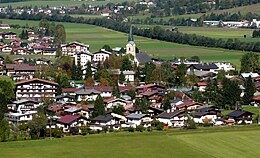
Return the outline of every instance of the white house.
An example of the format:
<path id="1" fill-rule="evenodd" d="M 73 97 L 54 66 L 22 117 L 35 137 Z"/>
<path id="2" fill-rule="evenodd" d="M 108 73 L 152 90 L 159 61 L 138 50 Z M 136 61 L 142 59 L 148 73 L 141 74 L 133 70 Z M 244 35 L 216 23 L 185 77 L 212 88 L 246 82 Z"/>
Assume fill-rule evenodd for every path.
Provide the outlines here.
<path id="1" fill-rule="evenodd" d="M 84 67 L 87 63 L 92 61 L 93 54 L 88 51 L 84 52 L 77 53 L 73 55 L 75 63 L 75 65 L 79 66 Z"/>
<path id="2" fill-rule="evenodd" d="M 95 101 L 97 97 L 101 92 L 98 91 L 94 89 L 81 89 L 75 92 L 76 94 L 76 100 L 79 101 Z"/>
<path id="3" fill-rule="evenodd" d="M 18 100 L 12 102 L 14 103 L 6 105 L 8 106 L 8 110 L 10 111 L 14 111 L 18 113 L 25 113 L 29 111 L 35 111 L 37 107 L 39 107 L 41 104 L 38 102 L 31 100 L 25 99 L 21 99 L 23 100 Z"/>
<path id="4" fill-rule="evenodd" d="M 140 125 L 144 126 L 145 127 L 149 127 L 151 126 L 151 122 L 152 120 L 148 115 L 144 114 L 139 114 L 133 113 L 126 116 L 127 119 L 126 124 L 130 124 L 133 128 L 135 128 Z"/>
<path id="5" fill-rule="evenodd" d="M 235 68 L 230 62 L 214 62 L 215 66 L 216 64 L 218 68 L 218 71 L 223 70 L 227 72 L 227 71 L 231 71 L 236 69 Z"/>
<path id="6" fill-rule="evenodd" d="M 73 43 L 66 44 L 62 44 L 61 46 L 61 50 L 63 55 L 72 56 L 77 54 L 78 53 L 85 52 L 89 52 L 89 45 L 87 45 L 77 42 L 71 42 Z"/>
<path id="7" fill-rule="evenodd" d="M 204 123 L 210 123 L 215 124 L 217 117 L 217 115 L 210 112 L 196 112 L 194 115 L 194 122 L 197 123 L 203 124 Z"/>
<path id="8" fill-rule="evenodd" d="M 27 111 L 23 113 L 7 113 L 5 114 L 5 118 L 8 122 L 12 123 L 17 124 L 30 121 L 32 120 L 33 116 L 37 114 L 37 111 Z"/>
<path id="9" fill-rule="evenodd" d="M 123 71 L 123 73 L 125 77 L 125 81 L 127 81 L 134 82 L 135 80 L 135 72 L 133 71 L 125 70 L 127 71 Z"/>
<path id="10" fill-rule="evenodd" d="M 73 128 L 77 127 L 86 126 L 88 122 L 87 118 L 83 117 L 79 115 L 66 115 L 64 116 L 57 120 L 57 121 L 56 125 L 64 131 L 62 132 L 70 132 L 74 129 Z"/>
<path id="11" fill-rule="evenodd" d="M 45 98 L 47 98 L 54 99 L 56 95 L 57 89 L 58 84 L 57 83 L 46 80 L 35 78 L 31 79 L 18 82 L 15 83 L 16 89 L 16 99 L 25 99 L 29 98 L 36 101 L 40 101 Z"/>
<path id="12" fill-rule="evenodd" d="M 102 49 L 97 52 L 93 53 L 93 61 L 98 62 L 102 62 L 109 58 L 112 53 L 108 51 L 104 50 L 106 49 Z"/>
<path id="13" fill-rule="evenodd" d="M 166 125 L 173 127 L 183 127 L 185 122 L 186 119 L 187 121 L 187 117 L 185 115 L 185 111 L 180 110 L 176 110 L 173 112 L 164 112 L 160 114 L 156 117 L 158 121 L 159 121 L 165 124 Z"/>

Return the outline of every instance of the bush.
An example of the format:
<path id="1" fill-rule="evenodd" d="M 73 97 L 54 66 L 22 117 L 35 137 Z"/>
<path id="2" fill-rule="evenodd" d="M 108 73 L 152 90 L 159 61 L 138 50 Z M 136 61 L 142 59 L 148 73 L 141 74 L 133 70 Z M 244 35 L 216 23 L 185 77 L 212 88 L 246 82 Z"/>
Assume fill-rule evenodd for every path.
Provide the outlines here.
<path id="1" fill-rule="evenodd" d="M 79 128 L 77 127 L 75 127 L 71 129 L 72 136 L 73 135 L 78 135 L 79 133 Z"/>
<path id="2" fill-rule="evenodd" d="M 128 130 L 130 132 L 134 132 L 136 130 L 132 127 L 129 127 Z"/>
<path id="3" fill-rule="evenodd" d="M 140 125 L 136 127 L 136 131 L 142 132 L 146 129 L 141 125 Z"/>
<path id="4" fill-rule="evenodd" d="M 106 133 L 108 131 L 108 127 L 106 126 L 105 126 L 101 129 Z"/>
<path id="5" fill-rule="evenodd" d="M 164 126 L 164 123 L 160 122 L 156 127 L 157 130 L 163 130 Z"/>
<path id="6" fill-rule="evenodd" d="M 81 135 L 87 135 L 89 132 L 89 130 L 87 126 L 82 126 L 80 127 L 81 133 Z"/>
<path id="7" fill-rule="evenodd" d="M 52 130 L 52 136 L 55 138 L 62 138 L 63 137 L 63 133 L 61 129 L 56 127 L 56 128 Z"/>
<path id="8" fill-rule="evenodd" d="M 148 127 L 147 130 L 148 132 L 152 132 L 153 128 L 152 130 L 152 127 Z"/>
<path id="9" fill-rule="evenodd" d="M 185 127 L 188 129 L 196 129 L 196 127 L 197 129 L 196 124 L 192 118 L 188 116 L 188 118 L 186 122 Z"/>

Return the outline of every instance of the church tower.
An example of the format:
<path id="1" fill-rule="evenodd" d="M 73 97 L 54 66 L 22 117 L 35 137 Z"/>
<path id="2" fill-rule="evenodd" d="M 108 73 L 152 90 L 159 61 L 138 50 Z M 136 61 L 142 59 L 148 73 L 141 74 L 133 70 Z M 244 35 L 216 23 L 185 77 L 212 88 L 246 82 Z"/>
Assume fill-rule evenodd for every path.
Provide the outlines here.
<path id="1" fill-rule="evenodd" d="M 132 27 L 131 25 L 129 34 L 128 39 L 128 43 L 126 45 L 126 55 L 131 54 L 135 59 L 136 57 L 136 45 L 135 45 L 133 36 L 132 31 Z"/>

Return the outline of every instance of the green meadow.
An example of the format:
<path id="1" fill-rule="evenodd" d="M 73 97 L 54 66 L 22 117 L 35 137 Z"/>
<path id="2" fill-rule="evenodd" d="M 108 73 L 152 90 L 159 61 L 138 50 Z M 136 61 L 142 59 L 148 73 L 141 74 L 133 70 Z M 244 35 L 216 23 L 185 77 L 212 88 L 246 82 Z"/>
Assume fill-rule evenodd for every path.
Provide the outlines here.
<path id="1" fill-rule="evenodd" d="M 1 157 L 40 158 L 83 158 L 87 157 L 96 158 L 101 158 L 105 157 L 110 158 L 120 158 L 124 157 L 131 158 L 167 158 L 171 157 L 182 158 L 228 158 L 232 157 L 241 158 L 246 158 L 259 157 L 260 153 L 258 149 L 260 145 L 260 130 L 259 126 L 253 125 L 254 126 L 234 127 L 214 127 L 202 128 L 194 130 L 174 129 L 160 132 L 156 131 L 148 132 L 139 132 L 131 133 L 125 132 L 105 133 L 83 136 L 72 136 L 59 139 L 50 139 L 48 138 L 41 140 L 21 141 L 0 143 L 0 151 Z"/>
<path id="2" fill-rule="evenodd" d="M 61 6 L 68 7 L 77 6 L 81 6 L 83 3 L 89 5 L 106 5 L 106 4 L 111 2 L 112 3 L 118 3 L 127 1 L 129 0 L 113 0 L 105 1 L 107 0 L 102 1 L 92 0 L 50 0 L 46 1 L 42 0 L 32 0 L 30 1 L 19 2 L 7 3 L 0 3 L 0 7 L 4 6 L 8 6 L 11 5 L 12 7 L 29 6 L 39 6 L 37 7 L 44 6 L 57 7 Z"/>
<path id="3" fill-rule="evenodd" d="M 156 40 L 142 37 L 135 36 L 135 42 L 137 46 L 141 51 L 149 54 L 153 57 L 157 57 L 166 59 L 170 59 L 176 57 L 190 57 L 195 55 L 200 57 L 202 61 L 210 62 L 213 61 L 225 61 L 233 63 L 238 69 L 240 66 L 240 59 L 244 52 L 240 51 L 236 51 L 224 49 L 216 48 L 199 47 L 187 45 L 173 43 Z M 66 29 L 67 41 L 70 42 L 75 41 L 79 41 L 90 45 L 91 51 L 96 51 L 106 44 L 110 45 L 112 47 L 125 47 L 127 40 L 127 34 L 125 33 L 118 32 L 100 27 L 92 25 L 83 24 L 67 23 L 62 23 Z M 28 24 L 30 26 L 37 26 L 39 22 L 37 21 L 16 20 L 2 19 L 3 23 L 24 25 Z"/>

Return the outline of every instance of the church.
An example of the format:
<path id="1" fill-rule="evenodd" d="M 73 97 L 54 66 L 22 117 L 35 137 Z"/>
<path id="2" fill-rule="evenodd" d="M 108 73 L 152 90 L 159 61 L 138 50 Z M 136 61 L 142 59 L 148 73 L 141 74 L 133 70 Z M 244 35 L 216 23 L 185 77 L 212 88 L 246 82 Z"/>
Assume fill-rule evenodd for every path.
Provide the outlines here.
<path id="1" fill-rule="evenodd" d="M 150 56 L 145 53 L 137 52 L 136 49 L 136 45 L 134 41 L 132 29 L 132 25 L 130 28 L 129 36 L 128 37 L 128 41 L 126 45 L 126 55 L 130 54 L 131 55 L 134 57 L 134 63 L 138 64 L 136 65 L 139 66 L 140 64 L 144 64 L 144 63 L 152 61 L 150 57 Z"/>

